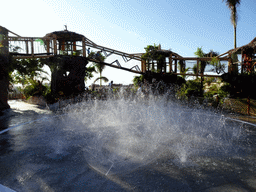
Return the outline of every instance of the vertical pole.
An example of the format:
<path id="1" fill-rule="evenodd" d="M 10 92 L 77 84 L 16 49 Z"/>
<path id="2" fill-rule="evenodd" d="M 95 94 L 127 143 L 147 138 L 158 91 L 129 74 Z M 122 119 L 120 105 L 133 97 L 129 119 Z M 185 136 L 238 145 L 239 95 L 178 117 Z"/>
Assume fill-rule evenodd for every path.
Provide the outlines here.
<path id="1" fill-rule="evenodd" d="M 53 36 L 54 50 L 54 55 L 57 55 L 57 42 L 56 38 L 57 38 L 55 34 Z"/>
<path id="2" fill-rule="evenodd" d="M 74 42 L 71 41 L 71 56 L 73 56 L 73 50 L 74 52 L 73 48 Z"/>
<path id="3" fill-rule="evenodd" d="M 29 41 L 31 41 L 31 55 L 34 56 L 34 51 L 33 38 Z"/>
<path id="4" fill-rule="evenodd" d="M 144 62 L 145 61 L 141 60 L 141 72 L 145 73 L 144 72 Z"/>
<path id="5" fill-rule="evenodd" d="M 242 56 L 241 59 L 241 73 L 245 72 L 244 71 L 244 60 L 243 55 L 243 51 L 242 49 L 241 56 Z"/>
<path id="6" fill-rule="evenodd" d="M 166 73 L 166 58 L 165 56 L 164 63 L 164 73 Z"/>
<path id="7" fill-rule="evenodd" d="M 83 36 L 82 40 L 82 44 L 83 52 L 83 57 L 86 57 L 86 51 L 85 38 Z"/>
<path id="8" fill-rule="evenodd" d="M 232 74 L 233 67 L 232 64 L 233 66 L 231 55 L 230 53 L 228 56 L 228 73 L 231 74 Z"/>
<path id="9" fill-rule="evenodd" d="M 48 55 L 50 51 L 49 40 L 46 40 L 46 50 L 47 48 L 46 52 L 47 50 L 47 55 Z"/>
<path id="10" fill-rule="evenodd" d="M 197 65 L 196 76 L 198 79 L 199 66 L 199 59 L 197 57 Z"/>
<path id="11" fill-rule="evenodd" d="M 248 96 L 247 101 L 247 115 L 251 116 L 250 115 L 250 96 Z"/>
<path id="12" fill-rule="evenodd" d="M 76 41 L 74 41 L 73 44 L 73 51 L 76 51 Z"/>
<path id="13" fill-rule="evenodd" d="M 65 41 L 63 39 L 61 42 L 60 40 L 61 51 L 63 51 L 64 53 L 65 49 Z"/>
<path id="14" fill-rule="evenodd" d="M 172 69 L 172 61 L 173 63 L 172 56 L 172 52 L 169 57 L 169 72 L 170 74 L 173 70 Z"/>
<path id="15" fill-rule="evenodd" d="M 26 47 L 26 54 L 30 53 L 29 52 L 28 45 L 28 41 L 27 40 L 25 41 Z"/>
<path id="16" fill-rule="evenodd" d="M 177 61 L 179 60 L 175 59 L 175 70 L 174 68 L 175 71 L 173 72 L 177 73 Z"/>

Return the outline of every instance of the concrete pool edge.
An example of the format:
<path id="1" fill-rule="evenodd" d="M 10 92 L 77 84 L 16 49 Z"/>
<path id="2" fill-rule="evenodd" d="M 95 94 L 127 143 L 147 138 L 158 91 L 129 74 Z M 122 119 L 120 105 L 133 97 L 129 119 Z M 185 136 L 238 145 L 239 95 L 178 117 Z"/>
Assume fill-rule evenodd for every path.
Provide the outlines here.
<path id="1" fill-rule="evenodd" d="M 0 184 L 0 191 L 7 192 L 17 192 L 5 186 Z"/>

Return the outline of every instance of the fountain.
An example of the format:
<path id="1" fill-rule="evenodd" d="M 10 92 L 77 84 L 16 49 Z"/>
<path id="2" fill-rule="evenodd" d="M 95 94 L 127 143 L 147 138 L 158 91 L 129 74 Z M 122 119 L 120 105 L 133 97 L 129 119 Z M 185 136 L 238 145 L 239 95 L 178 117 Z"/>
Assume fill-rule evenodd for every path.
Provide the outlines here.
<path id="1" fill-rule="evenodd" d="M 162 186 L 167 185 L 171 191 L 190 191 L 212 189 L 219 191 L 226 189 L 256 189 L 255 125 L 233 119 L 206 109 L 193 108 L 182 105 L 166 94 L 159 96 L 149 95 L 147 99 L 141 96 L 127 97 L 109 98 L 108 100 L 89 100 L 75 104 L 70 104 L 59 113 L 38 115 L 34 120 L 22 124 L 9 127 L 8 131 L 1 132 L 1 136 L 8 142 L 8 150 L 0 155 L 0 166 L 7 174 L 0 173 L 0 183 L 18 191 L 25 191 L 29 189 L 40 189 L 44 187 L 52 191 L 61 191 L 66 188 L 70 191 L 79 189 L 91 191 L 96 190 L 101 190 L 94 185 L 105 185 L 104 189 L 108 189 L 104 182 L 111 182 L 112 187 L 119 183 L 115 189 L 140 191 L 138 187 L 142 186 L 146 187 L 141 191 L 153 190 L 153 184 L 148 183 L 140 184 L 138 175 L 146 169 L 150 170 L 151 178 L 154 171 L 158 170 L 159 177 L 155 177 L 153 183 L 159 187 L 154 190 L 166 191 Z M 154 182 L 161 178 L 157 185 Z"/>

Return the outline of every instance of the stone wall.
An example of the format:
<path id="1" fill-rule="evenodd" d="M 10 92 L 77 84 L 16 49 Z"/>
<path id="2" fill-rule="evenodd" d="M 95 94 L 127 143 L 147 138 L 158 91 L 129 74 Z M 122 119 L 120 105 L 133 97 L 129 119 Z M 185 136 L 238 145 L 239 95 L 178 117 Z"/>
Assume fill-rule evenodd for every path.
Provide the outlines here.
<path id="1" fill-rule="evenodd" d="M 84 92 L 85 88 L 84 80 L 86 73 L 85 74 L 86 66 L 88 63 L 87 59 L 84 57 L 57 56 L 53 58 L 50 58 L 52 64 L 51 68 L 55 68 L 52 72 L 51 83 L 51 89 L 53 94 L 57 94 L 61 92 L 66 96 L 70 96 L 68 95 Z"/>

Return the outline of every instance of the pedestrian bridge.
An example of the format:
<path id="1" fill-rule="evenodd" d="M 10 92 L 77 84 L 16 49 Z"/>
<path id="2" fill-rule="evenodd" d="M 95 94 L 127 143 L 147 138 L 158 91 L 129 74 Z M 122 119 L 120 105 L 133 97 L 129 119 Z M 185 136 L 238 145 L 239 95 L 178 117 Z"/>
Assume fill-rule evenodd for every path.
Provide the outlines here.
<path id="1" fill-rule="evenodd" d="M 139 74 L 143 74 L 149 71 L 156 71 L 164 73 L 171 73 L 179 75 L 202 76 L 212 76 L 217 77 L 221 75 L 210 75 L 201 73 L 199 63 L 203 61 L 211 61 L 212 57 L 206 57 L 202 58 L 194 57 L 183 57 L 176 53 L 169 50 L 162 50 L 161 47 L 157 50 L 160 54 L 164 55 L 164 59 L 160 62 L 152 60 L 146 61 L 142 59 L 143 53 L 127 53 L 107 47 L 99 45 L 82 35 L 74 32 L 68 31 L 67 29 L 62 31 L 57 31 L 47 34 L 43 37 L 22 37 L 10 31 L 14 36 L 8 36 L 9 50 L 15 59 L 38 58 L 45 58 L 66 56 L 75 57 L 77 56 L 84 57 L 89 61 L 103 64 L 115 68 Z M 197 65 L 197 73 L 187 73 L 185 69 L 186 67 L 186 63 L 193 63 Z M 105 62 L 101 61 L 94 57 L 90 57 L 90 51 L 99 52 L 106 58 Z M 228 59 L 226 53 L 218 56 L 219 61 L 227 61 Z M 184 71 L 178 69 L 178 63 L 182 63 Z M 132 65 L 128 64 L 132 62 Z"/>

